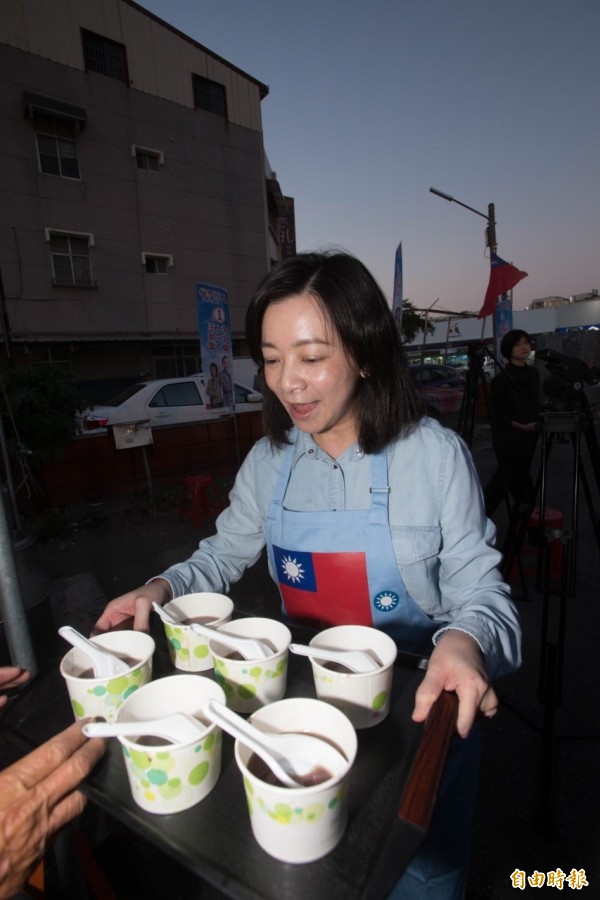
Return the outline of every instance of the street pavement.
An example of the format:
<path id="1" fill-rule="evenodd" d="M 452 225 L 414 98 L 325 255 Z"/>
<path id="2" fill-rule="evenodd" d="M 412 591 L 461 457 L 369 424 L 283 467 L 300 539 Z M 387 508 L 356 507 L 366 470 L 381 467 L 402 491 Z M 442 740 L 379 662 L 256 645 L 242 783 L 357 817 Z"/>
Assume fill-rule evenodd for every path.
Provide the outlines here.
<path id="1" fill-rule="evenodd" d="M 501 703 L 497 717 L 485 722 L 479 798 L 474 835 L 469 900 L 509 900 L 519 891 L 526 896 L 555 896 L 557 890 L 581 889 L 588 897 L 600 897 L 600 818 L 598 814 L 598 744 L 600 721 L 598 633 L 600 628 L 598 539 L 592 524 L 596 514 L 582 500 L 579 518 L 575 592 L 566 602 L 563 633 L 558 641 L 556 623 L 559 599 L 555 594 L 545 599 L 535 584 L 536 547 L 527 541 L 521 555 L 527 583 L 527 600 L 517 584 L 515 594 L 523 622 L 524 663 L 520 671 L 496 684 Z M 48 581 L 48 594 L 53 621 L 49 630 L 43 615 L 38 652 L 49 657 L 63 651 L 53 638 L 54 627 L 67 622 L 87 633 L 107 600 L 140 584 L 169 565 L 190 555 L 202 536 L 211 533 L 213 522 L 207 519 L 200 532 L 178 518 L 179 490 L 169 488 L 154 497 L 155 509 L 144 494 L 93 504 L 83 504 L 56 511 L 33 523 L 38 531 L 37 560 Z M 168 878 L 169 898 L 212 897 L 215 893 L 201 890 L 164 858 L 149 877 L 147 850 L 137 842 L 138 867 L 146 872 L 143 892 L 133 895 L 120 868 L 123 900 L 164 898 Z M 230 592 L 236 606 L 249 613 L 278 616 L 279 604 L 263 558 Z M 572 444 L 554 444 L 549 460 L 546 505 L 562 512 L 568 524 L 574 483 Z M 490 430 L 486 423 L 476 423 L 471 450 L 483 484 L 495 467 Z M 564 667 L 545 699 L 541 696 L 540 656 L 556 645 L 564 647 Z M 108 868 L 117 863 L 122 841 L 111 840 L 109 833 L 100 851 Z M 507 528 L 507 513 L 502 508 L 495 517 L 501 542 Z M 592 471 L 586 447 L 581 458 L 584 474 Z M 594 503 L 598 503 L 595 478 L 590 475 Z M 544 615 L 553 627 L 547 630 Z"/>

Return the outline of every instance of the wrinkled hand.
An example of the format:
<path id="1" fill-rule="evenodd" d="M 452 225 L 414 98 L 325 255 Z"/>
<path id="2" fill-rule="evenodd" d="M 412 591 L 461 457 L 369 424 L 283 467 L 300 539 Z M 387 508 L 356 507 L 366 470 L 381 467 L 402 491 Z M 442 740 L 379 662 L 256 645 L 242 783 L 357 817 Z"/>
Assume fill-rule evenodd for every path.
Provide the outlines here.
<path id="1" fill-rule="evenodd" d="M 414 721 L 421 722 L 425 720 L 433 703 L 444 690 L 456 692 L 459 702 L 457 730 L 461 737 L 467 738 L 478 710 L 486 717 L 492 717 L 497 712 L 498 698 L 490 684 L 481 650 L 474 638 L 464 632 L 457 630 L 449 630 L 441 636 L 430 658 L 425 678 L 417 690 L 412 717 Z"/>
<path id="2" fill-rule="evenodd" d="M 30 678 L 30 672 L 19 666 L 11 666 L 7 667 L 0 667 L 0 690 L 6 690 L 24 683 Z M 0 694 L 0 709 L 8 701 L 8 696 Z"/>
<path id="3" fill-rule="evenodd" d="M 106 742 L 98 739 L 88 740 L 82 735 L 80 724 L 74 724 L 0 773 L 0 900 L 12 897 L 23 885 L 43 855 L 51 837 L 63 826 L 83 811 L 86 798 L 76 788 L 92 769 L 104 752 Z"/>
<path id="4" fill-rule="evenodd" d="M 153 600 L 162 605 L 172 598 L 170 584 L 163 579 L 159 578 L 152 582 L 118 597 L 109 602 L 93 628 L 92 634 L 95 634 L 121 628 L 131 620 L 133 629 L 140 631 L 149 631 L 149 618 Z"/>

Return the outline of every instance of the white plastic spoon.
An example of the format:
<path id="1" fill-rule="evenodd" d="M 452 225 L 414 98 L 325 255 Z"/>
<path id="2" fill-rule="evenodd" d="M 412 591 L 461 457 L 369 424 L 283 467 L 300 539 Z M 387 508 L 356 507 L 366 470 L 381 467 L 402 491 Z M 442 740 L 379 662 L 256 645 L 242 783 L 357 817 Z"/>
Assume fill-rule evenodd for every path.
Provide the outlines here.
<path id="1" fill-rule="evenodd" d="M 335 776 L 347 765 L 347 761 L 340 751 L 319 737 L 302 733 L 291 733 L 279 734 L 262 732 L 217 700 L 208 700 L 203 709 L 203 716 L 218 725 L 250 749 L 263 760 L 280 782 L 287 787 L 309 786 L 315 774 L 324 771 L 329 773 L 329 778 L 322 778 L 323 781 Z"/>
<path id="2" fill-rule="evenodd" d="M 86 638 L 75 629 L 70 626 L 63 626 L 58 629 L 58 634 L 68 642 L 82 651 L 90 658 L 95 676 L 100 678 L 120 675 L 129 670 L 132 666 L 112 653 Z"/>
<path id="3" fill-rule="evenodd" d="M 323 660 L 335 662 L 342 665 L 355 673 L 365 673 L 374 671 L 381 668 L 381 664 L 376 661 L 370 654 L 364 651 L 354 650 L 333 650 L 314 646 L 291 643 L 289 646 L 289 650 L 294 653 L 312 658 L 316 660 Z"/>
<path id="4" fill-rule="evenodd" d="M 88 737 L 136 737 L 150 735 L 163 738 L 173 743 L 188 743 L 199 739 L 206 733 L 206 726 L 200 721 L 191 716 L 184 713 L 175 713 L 162 718 L 147 720 L 107 723 L 109 722 L 98 722 L 83 724 L 82 731 Z"/>
<path id="5" fill-rule="evenodd" d="M 258 639 L 246 638 L 230 635 L 208 626 L 197 623 L 189 623 L 189 627 L 197 634 L 214 639 L 238 651 L 246 660 L 257 660 L 272 656 L 275 650 L 266 643 Z M 177 626 L 184 624 L 157 603 L 153 601 L 152 606 L 154 610 L 165 623 Z"/>

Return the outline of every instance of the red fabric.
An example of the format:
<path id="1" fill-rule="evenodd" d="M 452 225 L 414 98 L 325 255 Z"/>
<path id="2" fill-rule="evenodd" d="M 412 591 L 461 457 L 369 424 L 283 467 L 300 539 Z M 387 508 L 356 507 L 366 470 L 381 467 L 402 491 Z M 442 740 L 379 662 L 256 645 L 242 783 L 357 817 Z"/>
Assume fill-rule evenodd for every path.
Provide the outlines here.
<path id="1" fill-rule="evenodd" d="M 519 270 L 514 266 L 492 253 L 491 260 L 490 277 L 483 305 L 478 315 L 478 319 L 494 314 L 498 296 L 507 292 L 513 288 L 519 281 L 526 277 L 528 273 Z"/>

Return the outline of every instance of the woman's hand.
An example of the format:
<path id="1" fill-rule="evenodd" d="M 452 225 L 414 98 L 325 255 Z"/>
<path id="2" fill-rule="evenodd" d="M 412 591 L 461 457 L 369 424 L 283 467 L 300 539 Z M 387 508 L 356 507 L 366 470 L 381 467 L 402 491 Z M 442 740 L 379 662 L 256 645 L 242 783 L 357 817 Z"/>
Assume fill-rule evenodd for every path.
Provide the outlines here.
<path id="1" fill-rule="evenodd" d="M 11 666 L 7 667 L 0 667 L 0 690 L 6 690 L 24 683 L 30 678 L 30 672 L 19 666 Z M 0 694 L 0 709 L 8 701 L 8 696 Z"/>
<path id="2" fill-rule="evenodd" d="M 132 620 L 132 626 L 134 630 L 149 631 L 149 617 L 153 602 L 163 605 L 172 598 L 172 594 L 170 584 L 162 578 L 157 578 L 149 583 L 110 601 L 97 621 L 91 633 L 95 634 L 121 628 Z"/>
<path id="3" fill-rule="evenodd" d="M 105 751 L 105 740 L 87 740 L 82 734 L 80 724 L 74 724 L 0 773 L 0 900 L 13 897 L 23 885 L 43 855 L 51 837 L 63 826 L 82 812 L 86 801 L 84 795 L 76 788 L 90 772 Z"/>
<path id="4" fill-rule="evenodd" d="M 475 639 L 468 634 L 459 630 L 451 629 L 442 634 L 430 658 L 425 678 L 417 690 L 412 718 L 417 722 L 424 722 L 433 703 L 444 690 L 456 692 L 459 700 L 457 731 L 461 737 L 467 738 L 478 710 L 486 717 L 492 717 L 497 712 L 498 699 L 489 681 L 482 653 Z"/>

